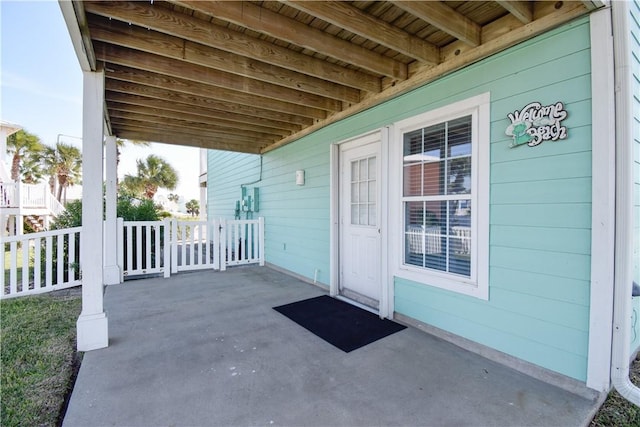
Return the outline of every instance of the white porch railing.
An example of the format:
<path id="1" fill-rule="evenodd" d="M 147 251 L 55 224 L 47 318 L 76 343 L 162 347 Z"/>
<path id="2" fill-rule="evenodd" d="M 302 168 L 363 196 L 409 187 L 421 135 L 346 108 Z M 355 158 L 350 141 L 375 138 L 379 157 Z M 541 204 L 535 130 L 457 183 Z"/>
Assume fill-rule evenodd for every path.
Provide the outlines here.
<path id="1" fill-rule="evenodd" d="M 184 271 L 208 269 L 225 271 L 228 266 L 251 264 L 264 265 L 264 218 L 253 220 L 233 220 L 187 221 L 169 220 L 149 222 L 127 222 L 119 221 L 118 232 L 118 263 L 124 277 L 129 278 L 142 275 L 162 273 L 167 278 L 173 273 Z"/>
<path id="2" fill-rule="evenodd" d="M 76 286 L 81 284 L 79 267 L 80 261 L 80 252 L 79 247 L 81 226 L 73 228 L 35 233 L 20 236 L 4 237 L 0 239 L 3 248 L 2 255 L 3 273 L 0 277 L 0 299 L 18 296 L 42 293 Z"/>
<path id="3" fill-rule="evenodd" d="M 170 251 L 166 248 L 166 244 L 169 240 L 170 221 L 125 221 L 118 217 L 117 236 L 117 261 L 124 277 L 167 272 L 166 276 L 168 276 L 170 261 L 169 262 Z"/>
<path id="4" fill-rule="evenodd" d="M 64 207 L 53 195 L 50 191 L 48 185 L 44 184 L 26 184 L 19 182 L 4 182 L 0 184 L 0 208 L 23 208 L 30 209 L 37 208 L 49 210 L 55 217 L 64 211 Z"/>
<path id="5" fill-rule="evenodd" d="M 117 235 L 117 262 L 122 273 L 121 279 L 144 275 L 160 273 L 167 277 L 176 272 L 202 269 L 225 270 L 229 266 L 252 264 L 264 265 L 264 218 L 253 220 L 178 221 L 167 219 L 163 221 L 124 221 L 118 218 Z M 80 268 L 80 236 L 82 227 L 71 228 L 9 237 L 1 237 L 3 273 L 0 277 L 0 299 L 46 292 L 81 285 Z"/>
<path id="6" fill-rule="evenodd" d="M 171 258 L 172 262 L 171 272 L 204 269 L 220 269 L 220 247 L 219 243 L 220 221 L 178 221 L 174 220 L 172 223 L 172 233 L 173 239 L 171 243 L 171 248 L 172 254 Z"/>
<path id="7" fill-rule="evenodd" d="M 220 226 L 221 270 L 225 270 L 227 266 L 239 265 L 257 263 L 264 266 L 264 219 L 260 218 L 257 220 L 237 220 L 221 221 Z M 224 259 L 221 254 L 225 254 Z"/>

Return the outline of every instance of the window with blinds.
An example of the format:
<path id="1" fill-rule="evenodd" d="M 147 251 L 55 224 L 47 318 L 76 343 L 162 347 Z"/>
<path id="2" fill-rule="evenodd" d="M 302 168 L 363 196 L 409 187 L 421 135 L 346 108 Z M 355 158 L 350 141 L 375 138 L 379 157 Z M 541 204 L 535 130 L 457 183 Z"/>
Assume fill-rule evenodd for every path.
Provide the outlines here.
<path id="1" fill-rule="evenodd" d="M 403 134 L 403 190 L 402 199 L 404 215 L 404 264 L 470 277 L 471 273 L 471 242 L 474 237 L 471 226 L 472 210 L 472 194 L 474 190 L 472 167 L 472 143 L 473 139 L 472 116 L 468 115 L 408 132 Z"/>

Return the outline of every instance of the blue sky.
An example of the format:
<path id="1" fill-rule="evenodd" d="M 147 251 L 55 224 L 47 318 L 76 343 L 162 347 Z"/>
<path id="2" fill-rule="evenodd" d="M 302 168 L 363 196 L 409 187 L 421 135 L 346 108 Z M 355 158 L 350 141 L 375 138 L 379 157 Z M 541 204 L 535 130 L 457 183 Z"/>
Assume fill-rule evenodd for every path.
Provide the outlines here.
<path id="1" fill-rule="evenodd" d="M 45 144 L 54 145 L 57 140 L 81 146 L 82 122 L 82 73 L 57 1 L 12 1 L 0 0 L 0 119 L 19 125 L 31 133 L 38 135 Z M 180 174 L 180 184 L 177 193 L 188 199 L 199 197 L 198 182 L 198 149 L 156 144 L 146 148 L 128 147 L 123 151 L 119 173 L 135 173 L 135 160 L 153 153 L 163 156 Z"/>

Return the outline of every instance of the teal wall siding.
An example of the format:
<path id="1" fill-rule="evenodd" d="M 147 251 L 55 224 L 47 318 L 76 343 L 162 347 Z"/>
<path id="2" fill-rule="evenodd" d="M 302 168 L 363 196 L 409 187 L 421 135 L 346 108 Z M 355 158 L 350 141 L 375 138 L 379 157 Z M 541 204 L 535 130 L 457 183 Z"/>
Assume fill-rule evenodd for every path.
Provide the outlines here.
<path id="1" fill-rule="evenodd" d="M 267 261 L 311 279 L 318 269 L 318 282 L 329 282 L 329 145 L 415 115 L 486 92 L 491 94 L 490 284 L 488 301 L 478 299 L 401 279 L 395 279 L 395 306 L 397 312 L 580 380 L 586 379 L 589 308 L 591 198 L 591 99 L 589 21 L 583 18 L 465 68 L 437 81 L 318 131 L 296 142 L 264 155 L 263 181 L 261 185 L 261 216 L 265 216 Z M 537 147 L 508 148 L 511 138 L 504 134 L 508 123 L 507 114 L 533 101 L 549 104 L 563 101 L 569 116 L 564 122 L 568 129 L 568 139 L 556 142 L 545 142 Z M 222 200 L 212 187 L 227 185 L 227 181 L 212 182 L 219 152 L 209 155 L 209 189 Z M 295 186 L 296 169 L 306 170 L 306 186 Z"/>
<path id="2" fill-rule="evenodd" d="M 631 33 L 629 41 L 629 45 L 631 49 L 631 56 L 632 88 L 631 95 L 633 98 L 633 105 L 632 118 L 633 122 L 634 166 L 634 208 L 633 212 L 634 224 L 634 281 L 640 284 L 640 2 L 634 1 L 629 6 L 630 10 L 629 25 Z M 634 318 L 631 348 L 640 349 L 640 298 L 635 298 L 634 305 Z"/>
<path id="3" fill-rule="evenodd" d="M 207 217 L 211 219 L 217 219 L 221 218 L 230 219 L 234 218 L 235 201 L 241 199 L 241 185 L 258 180 L 260 176 L 260 157 L 256 155 L 234 153 L 222 151 L 209 150 L 207 157 Z"/>

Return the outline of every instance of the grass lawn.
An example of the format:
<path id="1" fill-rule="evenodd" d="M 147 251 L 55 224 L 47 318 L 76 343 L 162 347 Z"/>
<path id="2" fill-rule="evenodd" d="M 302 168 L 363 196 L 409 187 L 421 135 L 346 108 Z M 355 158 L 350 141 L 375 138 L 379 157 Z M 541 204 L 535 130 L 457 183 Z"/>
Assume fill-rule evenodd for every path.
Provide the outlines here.
<path id="1" fill-rule="evenodd" d="M 81 309 L 81 296 L 76 292 L 60 291 L 51 294 L 19 298 L 0 301 L 0 359 L 1 363 L 0 384 L 1 389 L 0 402 L 0 423 L 3 427 L 18 426 L 58 426 L 65 399 L 72 386 L 75 369 L 79 363 L 76 351 L 76 331 L 75 324 Z"/>
<path id="2" fill-rule="evenodd" d="M 616 391 L 612 390 L 601 408 L 592 421 L 590 427 L 602 427 L 606 426 L 627 427 L 636 427 L 640 426 L 640 408 L 632 404 L 625 399 Z M 630 368 L 630 377 L 632 381 L 636 386 L 640 386 L 640 354 Z"/>

